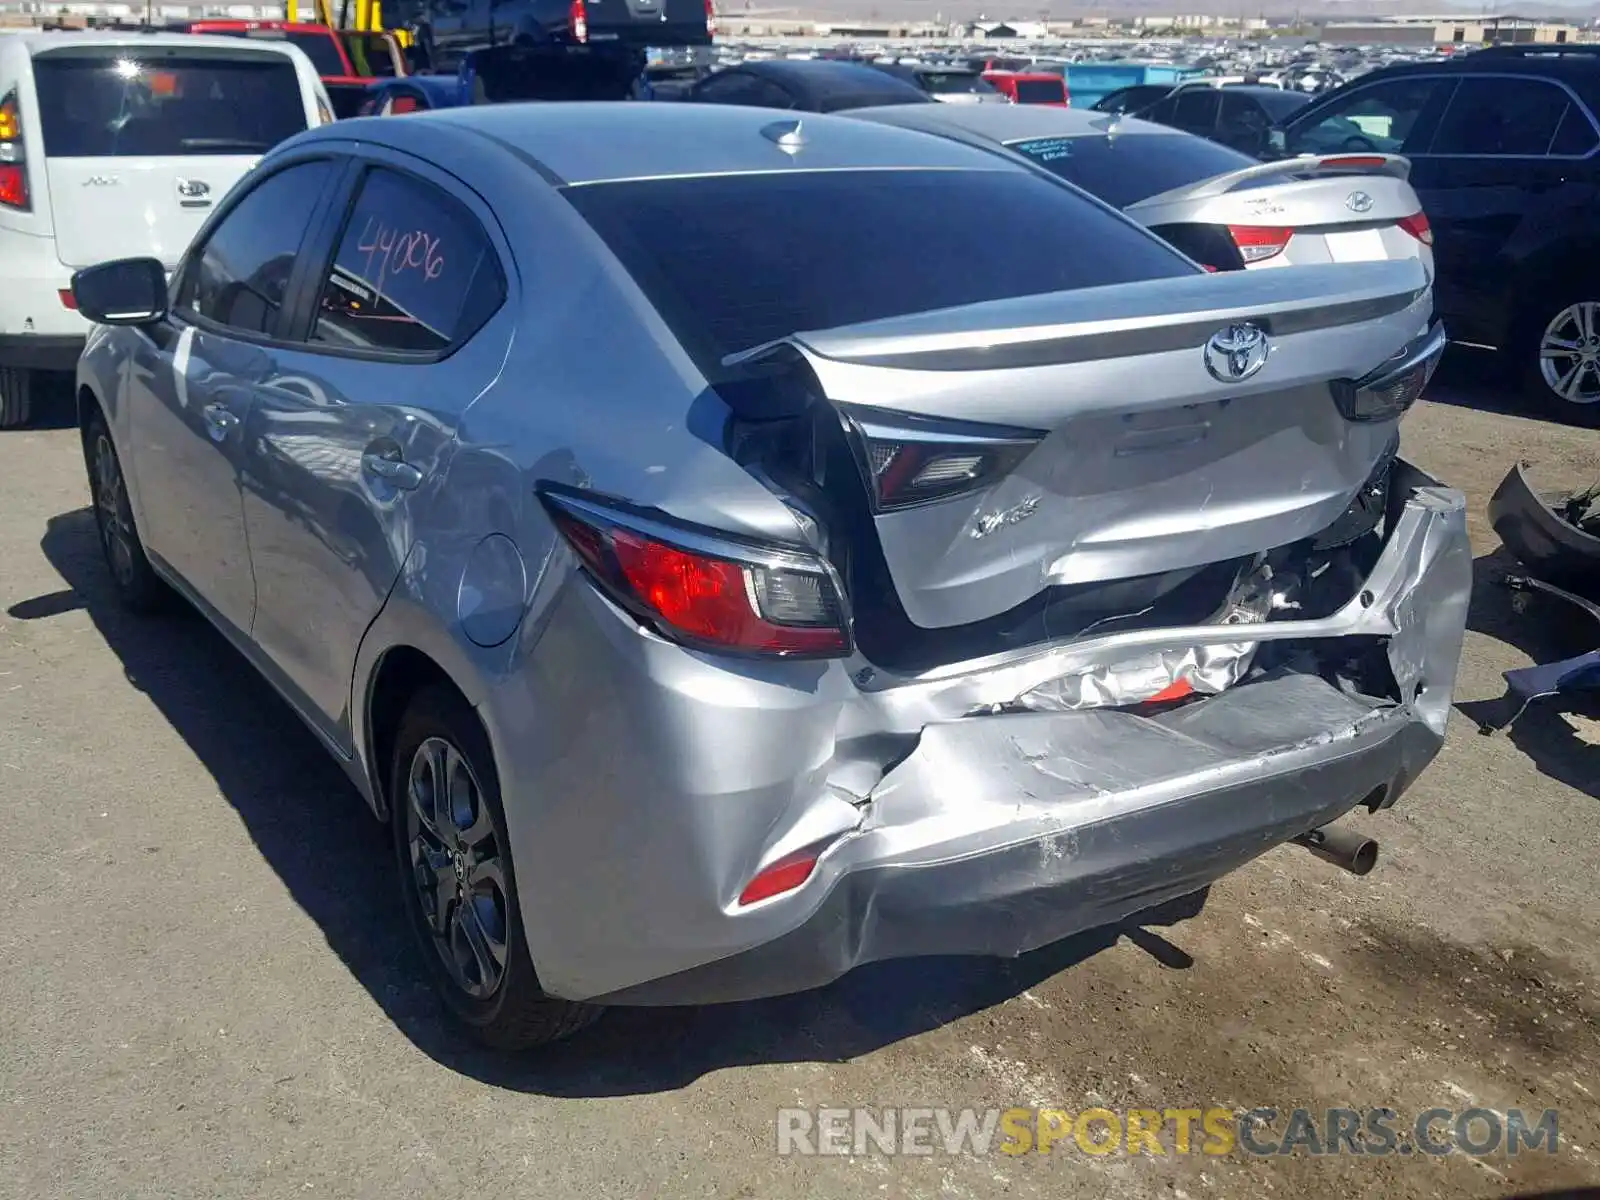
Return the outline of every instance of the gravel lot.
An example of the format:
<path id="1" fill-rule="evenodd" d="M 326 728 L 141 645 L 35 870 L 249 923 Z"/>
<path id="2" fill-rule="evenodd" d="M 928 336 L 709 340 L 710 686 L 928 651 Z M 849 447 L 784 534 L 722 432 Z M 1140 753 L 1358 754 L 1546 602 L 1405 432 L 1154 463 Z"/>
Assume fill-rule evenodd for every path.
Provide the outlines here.
<path id="1" fill-rule="evenodd" d="M 287 709 L 200 618 L 127 619 L 114 608 L 95 540 L 77 438 L 66 417 L 0 439 L 0 949 L 0 1196 L 470 1195 L 668 1197 L 1506 1197 L 1600 1181 L 1600 809 L 1600 707 L 1537 708 L 1508 737 L 1479 738 L 1473 720 L 1493 711 L 1504 669 L 1576 648 L 1582 629 L 1552 602 L 1518 616 L 1493 580 L 1497 546 L 1483 508 L 1513 460 L 1532 458 L 1557 482 L 1586 482 L 1600 472 L 1600 435 L 1532 420 L 1473 386 L 1483 363 L 1460 354 L 1406 426 L 1407 455 L 1470 495 L 1479 579 L 1450 741 L 1395 812 L 1360 819 L 1386 852 L 1376 873 L 1360 880 L 1285 847 L 1219 884 L 1202 916 L 1178 926 L 1084 939 L 1008 963 L 942 960 L 868 968 L 822 993 L 720 1009 L 612 1013 L 590 1033 L 536 1060 L 480 1053 L 445 1026 L 404 941 L 382 836 L 342 777 Z M 1561 1151 L 1506 1157 L 1089 1157 L 1064 1145 L 1048 1156 L 779 1158 L 774 1116 L 781 1105 L 1094 1105 L 1560 1109 Z"/>

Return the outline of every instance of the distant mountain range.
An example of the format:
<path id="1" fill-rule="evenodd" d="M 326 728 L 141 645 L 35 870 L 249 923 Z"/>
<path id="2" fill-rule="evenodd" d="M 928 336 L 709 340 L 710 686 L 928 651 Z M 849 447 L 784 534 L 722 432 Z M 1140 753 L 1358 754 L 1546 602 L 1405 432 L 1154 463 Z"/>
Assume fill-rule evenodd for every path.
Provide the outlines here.
<path id="1" fill-rule="evenodd" d="M 857 22 L 896 21 L 1030 20 L 1210 13 L 1226 18 L 1253 17 L 1280 18 L 1298 16 L 1307 22 L 1357 20 L 1363 17 L 1431 13 L 1462 17 L 1472 15 L 1510 15 L 1571 21 L 1600 17 L 1600 5 L 1593 0 L 1540 0 L 1530 5 L 1508 3 L 1502 6 L 1432 0 L 1240 0 L 1120 0 L 1105 4 L 1087 4 L 1070 0 L 809 0 L 805 4 L 781 8 L 751 0 L 750 15 Z M 723 0 L 719 7 L 730 17 L 739 17 L 746 11 L 740 0 Z"/>

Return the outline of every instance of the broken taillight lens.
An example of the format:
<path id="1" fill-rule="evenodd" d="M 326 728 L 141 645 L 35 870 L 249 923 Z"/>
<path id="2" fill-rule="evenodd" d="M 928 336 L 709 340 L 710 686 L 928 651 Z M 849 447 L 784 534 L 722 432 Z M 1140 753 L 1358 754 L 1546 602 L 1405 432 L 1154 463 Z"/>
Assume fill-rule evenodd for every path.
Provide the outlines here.
<path id="1" fill-rule="evenodd" d="M 795 548 L 763 545 L 629 511 L 626 507 L 549 488 L 540 493 L 548 511 L 590 576 L 612 600 L 665 637 L 696 648 L 773 657 L 839 657 L 850 653 L 852 645 L 842 592 L 832 568 L 819 557 Z"/>
<path id="2" fill-rule="evenodd" d="M 1448 340 L 1443 325 L 1436 322 L 1426 333 L 1396 353 L 1390 361 L 1359 381 L 1334 381 L 1334 396 L 1342 415 L 1350 421 L 1373 422 L 1391 420 L 1403 415 L 1421 395 L 1434 373 Z"/>
<path id="3" fill-rule="evenodd" d="M 1425 213 L 1420 211 L 1412 215 L 1401 219 L 1397 224 L 1401 229 L 1424 245 L 1433 246 L 1434 239 L 1430 223 Z"/>
<path id="4" fill-rule="evenodd" d="M 1228 231 L 1245 264 L 1252 264 L 1267 260 L 1283 252 L 1291 240 L 1294 232 L 1292 228 L 1230 225 Z"/>
<path id="5" fill-rule="evenodd" d="M 1047 432 L 964 422 L 949 422 L 850 405 L 845 416 L 855 436 L 859 455 L 876 512 L 894 511 L 979 490 L 1010 473 L 1044 438 Z"/>

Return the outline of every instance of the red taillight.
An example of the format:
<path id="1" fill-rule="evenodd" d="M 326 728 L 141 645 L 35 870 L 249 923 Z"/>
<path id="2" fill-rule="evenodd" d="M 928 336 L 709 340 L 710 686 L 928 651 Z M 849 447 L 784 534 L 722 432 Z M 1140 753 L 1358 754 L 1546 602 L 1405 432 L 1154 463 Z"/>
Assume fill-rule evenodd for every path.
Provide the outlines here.
<path id="1" fill-rule="evenodd" d="M 0 163 L 0 205 L 16 209 L 26 209 L 28 205 L 28 192 L 25 168 L 20 164 Z"/>
<path id="2" fill-rule="evenodd" d="M 827 565 L 803 551 L 741 543 L 713 533 L 678 528 L 651 519 L 629 518 L 594 500 L 547 493 L 543 496 L 551 515 L 589 573 L 613 600 L 668 638 L 693 647 L 754 655 L 788 657 L 838 657 L 850 653 L 851 644 L 840 591 Z"/>
<path id="3" fill-rule="evenodd" d="M 398 96 L 393 99 L 390 108 L 390 115 L 402 115 L 416 112 L 420 110 L 419 102 L 415 97 L 407 96 Z"/>
<path id="4" fill-rule="evenodd" d="M 71 289 L 58 289 L 58 297 L 63 306 L 67 309 L 72 311 L 76 311 L 78 306 L 75 296 Z"/>
<path id="5" fill-rule="evenodd" d="M 1400 228 L 1424 245 L 1431 246 L 1435 243 L 1428 217 L 1420 211 L 1412 215 L 1401 219 L 1398 223 Z"/>
<path id="6" fill-rule="evenodd" d="M 587 17 L 586 0 L 572 0 L 569 9 L 569 20 L 573 39 L 580 43 L 587 43 L 589 35 Z"/>
<path id="7" fill-rule="evenodd" d="M 1227 229 L 1245 264 L 1251 264 L 1267 260 L 1284 251 L 1293 236 L 1291 228 L 1230 225 Z"/>
<path id="8" fill-rule="evenodd" d="M 740 906 L 746 906 L 798 888 L 808 880 L 815 868 L 819 857 L 819 849 L 811 848 L 786 856 L 764 869 L 751 879 L 739 896 L 738 902 Z"/>
<path id="9" fill-rule="evenodd" d="M 21 210 L 29 210 L 30 204 L 19 108 L 14 92 L 0 101 L 0 206 Z"/>
<path id="10" fill-rule="evenodd" d="M 717 25 L 714 4 L 713 0 L 705 0 L 705 13 L 706 29 L 708 36 L 716 37 L 717 29 Z"/>

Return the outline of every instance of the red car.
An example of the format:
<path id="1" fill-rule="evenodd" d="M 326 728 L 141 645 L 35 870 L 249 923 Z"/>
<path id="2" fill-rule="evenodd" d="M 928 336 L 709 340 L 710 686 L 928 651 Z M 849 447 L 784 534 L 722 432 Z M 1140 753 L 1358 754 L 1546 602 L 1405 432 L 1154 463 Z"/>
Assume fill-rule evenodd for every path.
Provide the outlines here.
<path id="1" fill-rule="evenodd" d="M 189 33 L 289 41 L 307 54 L 322 80 L 337 118 L 352 117 L 365 99 L 368 86 L 377 80 L 405 75 L 404 60 L 392 36 L 386 33 L 338 30 L 323 24 L 244 20 L 208 19 L 184 22 L 178 27 Z"/>
<path id="2" fill-rule="evenodd" d="M 983 78 L 1016 104 L 1034 104 L 1070 108 L 1070 93 L 1063 76 L 1047 72 L 1018 72 L 991 70 L 983 73 Z"/>

